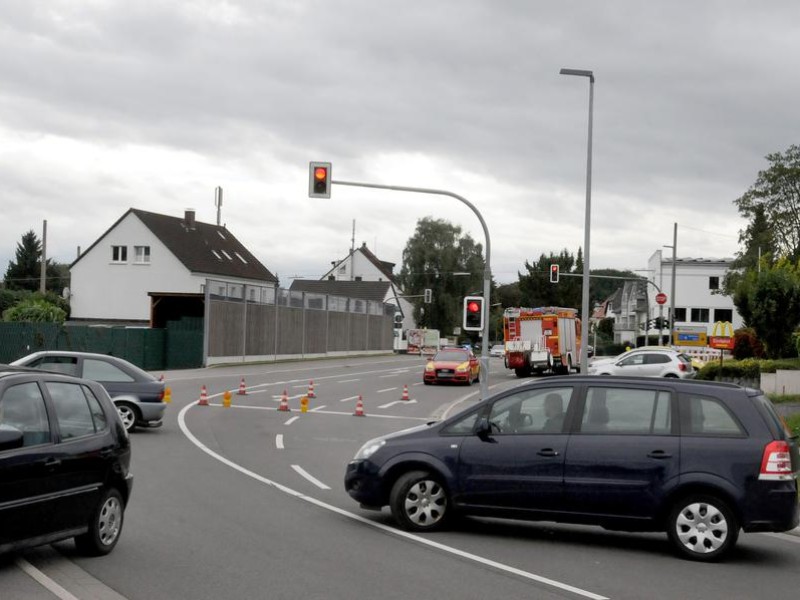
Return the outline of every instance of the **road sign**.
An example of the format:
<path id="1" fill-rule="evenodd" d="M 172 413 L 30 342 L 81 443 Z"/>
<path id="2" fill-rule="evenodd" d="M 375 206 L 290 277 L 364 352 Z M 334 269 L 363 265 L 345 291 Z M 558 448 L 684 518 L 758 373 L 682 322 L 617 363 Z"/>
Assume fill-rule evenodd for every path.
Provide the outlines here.
<path id="1" fill-rule="evenodd" d="M 667 296 L 664 292 L 660 292 L 655 295 L 655 300 L 657 304 L 662 305 L 666 304 L 667 300 Z"/>

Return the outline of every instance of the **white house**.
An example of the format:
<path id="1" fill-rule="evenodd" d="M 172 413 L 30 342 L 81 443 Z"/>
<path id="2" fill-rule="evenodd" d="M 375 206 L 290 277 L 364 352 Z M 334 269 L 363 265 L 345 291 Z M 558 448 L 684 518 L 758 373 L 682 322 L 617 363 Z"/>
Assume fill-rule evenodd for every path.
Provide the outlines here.
<path id="1" fill-rule="evenodd" d="M 323 276 L 321 280 L 334 281 L 369 282 L 385 282 L 389 284 L 385 289 L 385 294 L 382 300 L 397 307 L 398 313 L 402 315 L 402 330 L 416 329 L 416 323 L 413 317 L 413 305 L 403 297 L 403 293 L 393 272 L 394 263 L 379 260 L 367 247 L 365 242 L 361 247 L 353 250 L 344 259 L 337 261 L 332 261 L 332 268 Z"/>
<path id="2" fill-rule="evenodd" d="M 78 320 L 136 322 L 149 323 L 151 319 L 151 294 L 202 294 L 207 278 L 226 283 L 229 290 L 246 285 L 276 288 L 278 279 L 258 261 L 225 227 L 195 221 L 195 211 L 187 209 L 183 219 L 131 208 L 70 265 L 71 281 L 70 299 L 72 319 Z"/>
<path id="3" fill-rule="evenodd" d="M 674 266 L 675 274 L 675 289 L 672 289 L 673 260 L 671 256 L 664 257 L 661 250 L 657 250 L 648 261 L 647 278 L 652 284 L 648 286 L 648 318 L 653 319 L 661 313 L 668 318 L 670 308 L 674 303 L 676 331 L 703 332 L 708 336 L 712 335 L 715 323 L 720 321 L 732 323 L 734 329 L 742 327 L 744 323 L 731 298 L 720 293 L 725 276 L 734 260 L 730 258 L 676 258 Z M 667 302 L 660 308 L 656 301 L 656 285 L 667 295 Z"/>

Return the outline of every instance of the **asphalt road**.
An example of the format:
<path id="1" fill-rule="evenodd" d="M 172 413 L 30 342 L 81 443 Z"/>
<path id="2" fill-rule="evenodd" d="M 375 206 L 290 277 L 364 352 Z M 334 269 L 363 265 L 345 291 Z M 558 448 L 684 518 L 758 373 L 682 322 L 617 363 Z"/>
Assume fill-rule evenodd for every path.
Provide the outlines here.
<path id="1" fill-rule="evenodd" d="M 273 599 L 474 598 L 751 598 L 772 595 L 794 597 L 800 580 L 800 536 L 743 534 L 730 561 L 709 566 L 678 559 L 672 553 L 663 534 L 617 534 L 597 528 L 470 518 L 450 531 L 419 536 L 397 531 L 388 514 L 362 510 L 343 491 L 344 466 L 362 443 L 375 436 L 419 424 L 477 401 L 479 387 L 425 386 L 420 384 L 423 361 L 416 357 L 380 357 L 232 367 L 165 373 L 174 397 L 164 427 L 133 433 L 134 488 L 120 544 L 108 557 L 88 559 L 75 554 L 71 541 L 0 558 L 0 599 L 5 600 L 72 599 L 87 600 Z M 519 382 L 493 358 L 491 384 L 496 390 Z M 299 400 L 313 378 L 315 395 L 306 414 L 299 411 Z M 210 406 L 196 406 L 201 384 L 208 387 Z M 366 417 L 353 417 L 357 395 L 362 395 Z M 277 411 L 285 388 L 292 412 Z M 233 390 L 231 408 L 221 407 L 224 390 Z M 247 395 L 235 394 L 244 376 Z M 408 385 L 410 401 L 401 401 L 403 385 Z"/>

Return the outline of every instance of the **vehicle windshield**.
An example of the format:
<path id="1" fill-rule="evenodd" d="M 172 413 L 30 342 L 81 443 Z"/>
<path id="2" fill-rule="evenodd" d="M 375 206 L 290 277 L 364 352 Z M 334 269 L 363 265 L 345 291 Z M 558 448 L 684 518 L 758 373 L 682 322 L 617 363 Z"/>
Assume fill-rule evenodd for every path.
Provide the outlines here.
<path id="1" fill-rule="evenodd" d="M 437 353 L 434 358 L 434 361 L 460 362 L 469 361 L 469 352 L 462 350 L 445 350 Z"/>

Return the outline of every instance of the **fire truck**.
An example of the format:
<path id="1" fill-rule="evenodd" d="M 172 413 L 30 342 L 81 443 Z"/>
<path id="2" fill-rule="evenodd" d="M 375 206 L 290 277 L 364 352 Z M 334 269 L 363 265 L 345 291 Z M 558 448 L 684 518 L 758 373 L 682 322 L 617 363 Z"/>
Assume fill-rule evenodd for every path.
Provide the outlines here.
<path id="1" fill-rule="evenodd" d="M 576 309 L 557 307 L 524 308 L 517 307 L 505 309 L 503 317 L 506 367 L 514 370 L 518 377 L 525 377 L 535 373 L 540 374 L 546 371 L 563 374 L 568 374 L 571 370 L 579 368 L 580 354 L 581 323 Z"/>

